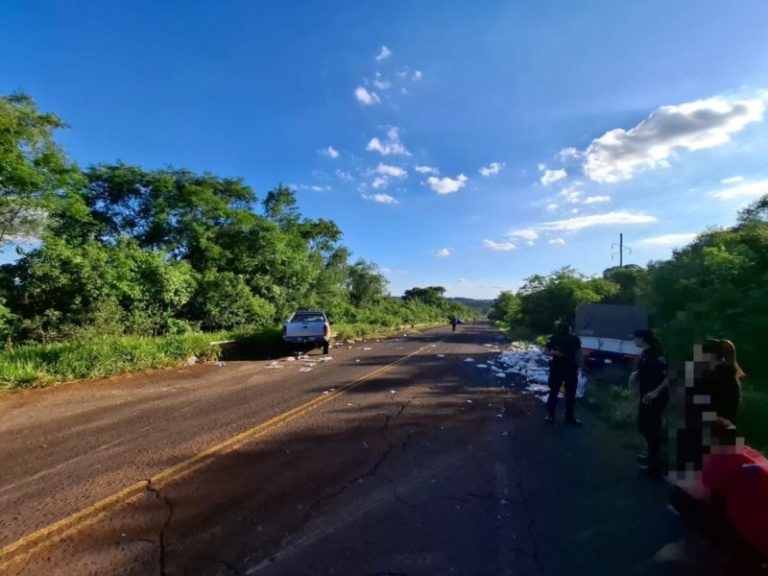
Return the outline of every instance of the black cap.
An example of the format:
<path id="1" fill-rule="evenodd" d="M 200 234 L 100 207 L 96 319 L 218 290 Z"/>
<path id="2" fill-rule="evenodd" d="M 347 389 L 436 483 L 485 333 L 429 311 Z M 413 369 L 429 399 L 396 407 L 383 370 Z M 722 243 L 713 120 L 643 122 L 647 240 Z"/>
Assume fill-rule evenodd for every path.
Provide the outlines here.
<path id="1" fill-rule="evenodd" d="M 647 329 L 638 329 L 633 332 L 632 337 L 639 338 L 649 343 L 653 342 L 657 339 L 655 334 L 653 330 Z"/>

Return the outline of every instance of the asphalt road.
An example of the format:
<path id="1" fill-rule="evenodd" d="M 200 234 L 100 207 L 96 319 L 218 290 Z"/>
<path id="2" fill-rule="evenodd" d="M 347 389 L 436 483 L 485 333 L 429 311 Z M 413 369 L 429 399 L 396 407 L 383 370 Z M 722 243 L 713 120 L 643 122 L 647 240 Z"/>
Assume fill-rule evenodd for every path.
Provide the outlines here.
<path id="1" fill-rule="evenodd" d="M 337 346 L 326 363 L 316 351 L 311 361 L 235 362 L 134 375 L 100 382 L 83 382 L 0 397 L 0 574 L 235 575 L 385 575 L 728 574 L 722 555 L 667 508 L 668 486 L 635 475 L 633 445 L 582 411 L 585 428 L 545 427 L 541 402 L 500 382 L 478 364 L 494 356 L 502 337 L 487 323 L 476 323 L 383 341 Z"/>

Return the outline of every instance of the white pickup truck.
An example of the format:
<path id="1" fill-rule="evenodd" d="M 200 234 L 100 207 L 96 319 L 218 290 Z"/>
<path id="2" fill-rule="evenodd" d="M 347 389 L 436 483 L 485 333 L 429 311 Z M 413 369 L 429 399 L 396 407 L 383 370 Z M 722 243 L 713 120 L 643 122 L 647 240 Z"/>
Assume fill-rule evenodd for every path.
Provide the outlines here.
<path id="1" fill-rule="evenodd" d="M 328 354 L 330 347 L 330 341 L 331 337 L 330 324 L 325 313 L 321 311 L 296 311 L 291 316 L 284 324 L 283 335 L 283 341 L 289 346 L 308 348 L 318 346 L 322 346 L 323 350 L 323 354 Z"/>

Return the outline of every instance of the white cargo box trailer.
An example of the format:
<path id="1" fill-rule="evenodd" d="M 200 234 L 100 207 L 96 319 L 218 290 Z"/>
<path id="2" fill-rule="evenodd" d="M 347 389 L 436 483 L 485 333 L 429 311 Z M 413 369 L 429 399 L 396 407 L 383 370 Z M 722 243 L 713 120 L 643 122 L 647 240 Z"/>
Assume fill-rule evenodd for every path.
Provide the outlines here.
<path id="1" fill-rule="evenodd" d="M 649 316 L 646 310 L 639 306 L 606 304 L 585 304 L 577 306 L 575 318 L 575 333 L 581 339 L 583 352 L 585 357 L 598 360 L 609 359 L 614 360 L 639 358 L 642 350 L 635 346 L 631 335 L 634 330 L 641 329 L 647 329 L 649 324 Z"/>

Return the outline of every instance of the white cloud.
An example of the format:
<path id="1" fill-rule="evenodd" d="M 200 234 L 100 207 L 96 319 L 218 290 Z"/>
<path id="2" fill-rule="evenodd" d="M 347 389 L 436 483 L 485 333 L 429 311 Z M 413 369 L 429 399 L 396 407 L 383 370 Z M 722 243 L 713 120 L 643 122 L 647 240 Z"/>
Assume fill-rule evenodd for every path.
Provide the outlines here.
<path id="1" fill-rule="evenodd" d="M 756 199 L 768 193 L 768 180 L 762 180 L 760 181 L 746 182 L 714 191 L 710 192 L 710 195 L 722 200 L 747 200 Z"/>
<path id="2" fill-rule="evenodd" d="M 354 91 L 355 97 L 359 103 L 365 106 L 370 106 L 381 103 L 379 96 L 373 91 L 368 91 L 365 87 L 359 86 Z"/>
<path id="3" fill-rule="evenodd" d="M 332 190 L 331 186 L 308 185 L 304 184 L 295 184 L 290 186 L 297 190 L 305 190 L 315 192 L 326 192 Z"/>
<path id="4" fill-rule="evenodd" d="M 502 169 L 504 168 L 505 164 L 500 162 L 491 162 L 488 166 L 480 168 L 479 171 L 480 174 L 485 177 L 490 177 L 490 176 L 499 174 Z"/>
<path id="5" fill-rule="evenodd" d="M 573 159 L 580 158 L 581 154 L 576 148 L 572 147 L 568 147 L 561 150 L 557 155 L 560 160 L 564 162 Z"/>
<path id="6" fill-rule="evenodd" d="M 338 158 L 340 154 L 338 150 L 329 145 L 329 146 L 322 148 L 317 152 L 321 155 L 333 159 Z"/>
<path id="7" fill-rule="evenodd" d="M 530 228 L 524 229 L 510 230 L 507 234 L 508 237 L 514 237 L 521 238 L 528 241 L 533 241 L 539 239 L 539 233 L 535 229 Z"/>
<path id="8" fill-rule="evenodd" d="M 559 207 L 557 203 L 549 203 L 548 205 L 547 203 L 546 209 L 548 212 L 552 212 L 556 211 Z"/>
<path id="9" fill-rule="evenodd" d="M 637 171 L 668 166 L 670 158 L 678 148 L 693 151 L 720 146 L 730 141 L 731 134 L 741 131 L 748 124 L 762 120 L 766 104 L 760 99 L 730 101 L 722 96 L 671 106 L 663 106 L 651 113 L 648 118 L 629 130 L 617 128 L 594 140 L 585 151 L 584 172 L 592 180 L 603 183 L 612 183 L 631 179 Z"/>
<path id="10" fill-rule="evenodd" d="M 642 246 L 655 247 L 673 247 L 685 245 L 693 241 L 697 235 L 696 233 L 678 233 L 674 234 L 669 234 L 646 238 L 637 243 Z"/>
<path id="11" fill-rule="evenodd" d="M 565 239 L 559 238 L 555 238 L 548 241 L 548 243 L 552 245 L 565 245 L 566 243 Z"/>
<path id="12" fill-rule="evenodd" d="M 415 168 L 416 171 L 422 174 L 439 174 L 439 170 L 435 167 L 428 166 L 422 165 L 417 165 Z"/>
<path id="13" fill-rule="evenodd" d="M 416 70 L 413 72 L 412 79 L 414 81 L 418 81 L 422 79 L 423 75 L 421 71 L 420 70 Z"/>
<path id="14" fill-rule="evenodd" d="M 724 185 L 731 185 L 738 184 L 744 181 L 744 177 L 742 176 L 733 176 L 735 177 L 726 178 L 721 180 L 720 183 Z"/>
<path id="15" fill-rule="evenodd" d="M 389 50 L 386 46 L 382 46 L 380 51 L 378 55 L 375 57 L 376 61 L 381 61 L 386 59 L 389 58 L 392 54 L 391 50 Z"/>
<path id="16" fill-rule="evenodd" d="M 545 186 L 549 185 L 563 179 L 567 177 L 567 173 L 565 169 L 549 170 L 544 165 L 540 164 L 538 169 L 543 173 L 539 181 Z"/>
<path id="17" fill-rule="evenodd" d="M 483 239 L 483 246 L 487 249 L 493 251 L 510 251 L 515 249 L 516 245 L 511 242 L 497 242 L 487 239 Z"/>
<path id="18" fill-rule="evenodd" d="M 351 173 L 338 169 L 335 171 L 335 175 L 340 179 L 346 181 L 353 181 L 354 179 Z"/>
<path id="19" fill-rule="evenodd" d="M 389 180 L 385 177 L 378 177 L 373 180 L 372 185 L 373 188 L 378 189 L 386 188 L 389 184 Z"/>
<path id="20" fill-rule="evenodd" d="M 464 174 L 460 174 L 454 179 L 447 177 L 439 178 L 434 176 L 428 177 L 427 182 L 432 190 L 441 195 L 448 194 L 456 192 L 465 186 L 468 179 Z"/>
<path id="21" fill-rule="evenodd" d="M 596 226 L 639 224 L 653 223 L 659 221 L 654 217 L 643 214 L 624 212 L 609 212 L 611 213 L 598 214 L 576 217 L 564 220 L 546 222 L 537 227 L 541 230 L 550 231 L 555 230 L 572 231 L 576 231 Z"/>
<path id="22" fill-rule="evenodd" d="M 410 156 L 410 153 L 400 141 L 399 137 L 398 128 L 392 127 L 387 130 L 387 139 L 383 143 L 379 138 L 375 137 L 370 140 L 366 147 L 366 151 L 375 151 L 380 153 L 385 156 L 392 155 L 399 155 Z"/>
<path id="23" fill-rule="evenodd" d="M 606 195 L 602 196 L 598 195 L 596 196 L 590 196 L 584 199 L 583 204 L 591 204 L 609 202 L 611 199 L 611 197 Z"/>
<path id="24" fill-rule="evenodd" d="M 399 202 L 395 198 L 385 193 L 376 193 L 378 194 L 368 195 L 363 194 L 364 199 L 383 204 L 396 204 Z"/>
<path id="25" fill-rule="evenodd" d="M 434 256 L 439 258 L 443 258 L 451 256 L 451 251 L 447 248 L 441 248 L 443 249 L 437 250 L 434 254 Z"/>
<path id="26" fill-rule="evenodd" d="M 374 87 L 382 91 L 388 90 L 391 86 L 391 82 L 383 78 L 380 72 L 376 72 L 374 81 L 373 82 Z"/>
<path id="27" fill-rule="evenodd" d="M 575 204 L 580 202 L 582 192 L 581 191 L 582 185 L 578 182 L 570 186 L 564 188 L 560 191 L 559 195 L 566 203 Z"/>
<path id="28" fill-rule="evenodd" d="M 404 178 L 407 176 L 407 172 L 403 169 L 399 167 L 379 163 L 374 172 L 383 176 L 387 177 L 400 178 Z"/>

